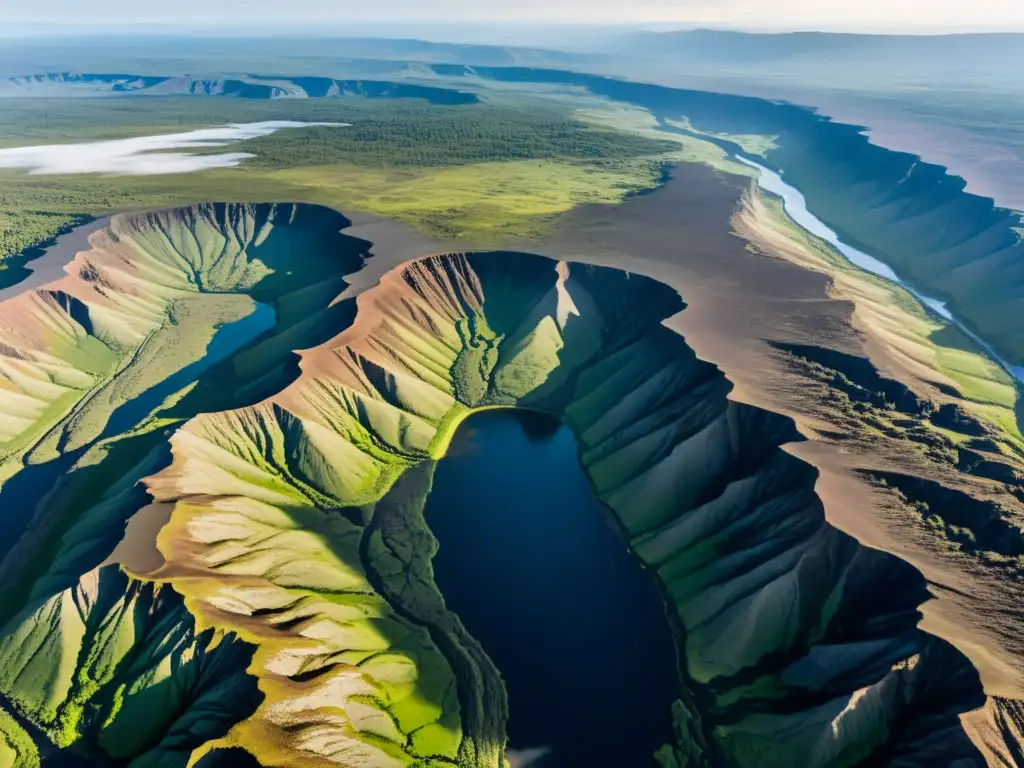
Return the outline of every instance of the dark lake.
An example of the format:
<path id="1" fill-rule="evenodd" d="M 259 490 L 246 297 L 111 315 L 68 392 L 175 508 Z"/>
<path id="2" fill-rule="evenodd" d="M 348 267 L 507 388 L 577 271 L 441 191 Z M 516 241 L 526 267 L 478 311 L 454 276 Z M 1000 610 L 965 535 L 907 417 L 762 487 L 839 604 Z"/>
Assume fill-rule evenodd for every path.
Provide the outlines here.
<path id="1" fill-rule="evenodd" d="M 435 561 L 436 581 L 448 604 L 480 642 L 506 680 L 510 707 L 509 750 L 531 754 L 534 749 L 548 749 L 546 756 L 530 765 L 557 768 L 608 766 L 631 768 L 654 765 L 653 752 L 670 738 L 669 709 L 679 690 L 672 636 L 654 579 L 631 555 L 594 496 L 578 461 L 576 441 L 570 430 L 551 417 L 522 411 L 494 410 L 473 415 L 458 430 L 448 455 L 438 464 L 425 516 L 441 547 Z"/>

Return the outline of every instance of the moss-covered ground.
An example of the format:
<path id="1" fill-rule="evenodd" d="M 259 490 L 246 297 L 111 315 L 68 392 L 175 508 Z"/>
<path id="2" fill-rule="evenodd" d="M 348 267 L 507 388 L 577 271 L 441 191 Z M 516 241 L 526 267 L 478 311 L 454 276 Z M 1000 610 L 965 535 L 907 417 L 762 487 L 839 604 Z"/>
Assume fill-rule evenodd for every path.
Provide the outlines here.
<path id="1" fill-rule="evenodd" d="M 413 264 L 359 299 L 360 320 L 350 302 L 330 306 L 366 248 L 337 235 L 343 224 L 331 211 L 269 206 L 201 206 L 182 211 L 116 220 L 110 237 L 59 293 L 38 292 L 3 319 L 19 347 L 3 350 L 5 482 L 0 494 L 26 493 L 36 513 L 6 574 L 16 574 L 0 617 L 0 756 L 36 765 L 20 716 L 44 732 L 38 746 L 151 765 L 185 766 L 220 748 L 242 747 L 269 765 L 500 768 L 507 711 L 499 673 L 444 605 L 429 571 L 433 542 L 420 514 L 432 466 L 467 413 L 486 407 L 534 407 L 562 418 L 579 439 L 582 463 L 629 545 L 659 579 L 679 635 L 685 678 L 700 695 L 681 687 L 673 739 L 657 755 L 664 768 L 710 765 L 719 756 L 736 766 L 853 765 L 880 750 L 919 748 L 906 734 L 940 723 L 944 755 L 970 754 L 957 717 L 981 696 L 969 663 L 917 627 L 917 608 L 928 596 L 925 580 L 905 562 L 862 546 L 825 522 L 812 468 L 779 448 L 799 438 L 791 421 L 729 399 L 729 381 L 661 323 L 682 307 L 676 292 L 644 278 L 513 254 L 440 257 Z M 504 128 L 496 107 L 446 134 L 447 107 L 418 107 L 429 130 L 409 125 L 410 113 L 369 135 L 319 130 L 256 144 L 278 160 L 172 179 L 3 177 L 0 202 L 31 217 L 159 207 L 213 197 L 321 202 L 399 218 L 438 235 L 484 240 L 539 234 L 558 214 L 584 202 L 611 203 L 659 184 L 663 162 L 689 160 L 749 176 L 712 143 L 660 132 L 648 112 L 596 105 L 570 112 L 545 99 L 532 141 Z M 998 369 L 896 288 L 858 272 L 788 222 L 773 199 L 755 196 L 752 225 L 799 262 L 830 274 L 881 340 L 958 392 L 975 414 L 1004 429 L 1011 448 L 1021 440 L 1009 423 L 1017 394 Z M 276 324 L 194 382 L 186 382 L 114 436 L 104 432 L 116 412 L 159 381 L 195 362 L 218 328 L 245 315 L 257 302 L 274 307 Z M 104 562 L 128 518 L 153 498 L 173 511 L 157 542 L 166 564 L 153 573 L 132 574 Z M 359 120 L 342 105 L 314 105 L 301 118 Z M 167 112 L 134 118 L 132 133 L 170 125 Z M 257 111 L 278 106 L 205 103 L 202 109 Z M 292 349 L 315 349 L 301 378 Z M 451 142 L 476 141 L 467 156 L 453 160 Z M 50 136 L 75 137 L 67 119 Z M 742 135 L 753 149 L 771 146 Z"/>
<path id="2" fill-rule="evenodd" d="M 270 765 L 396 768 L 501 768 L 507 715 L 501 676 L 444 603 L 431 577 L 432 539 L 421 518 L 432 469 L 462 417 L 481 407 L 525 407 L 557 415 L 577 434 L 582 465 L 632 550 L 657 576 L 679 636 L 683 672 L 700 697 L 680 684 L 673 739 L 658 752 L 663 767 L 708 766 L 721 754 L 731 765 L 788 768 L 807 755 L 842 766 L 893 742 L 916 722 L 922 696 L 952 730 L 946 746 L 954 755 L 968 749 L 954 723 L 976 693 L 967 662 L 917 630 L 916 606 L 926 597 L 925 584 L 907 564 L 859 545 L 825 522 L 812 468 L 779 448 L 799 437 L 790 420 L 728 399 L 729 381 L 661 323 L 683 306 L 675 290 L 637 275 L 510 253 L 439 256 L 394 271 L 356 301 L 330 306 L 368 246 L 345 239 L 337 213 L 298 206 L 206 206 L 117 219 L 64 283 L 60 302 L 40 290 L 29 309 L 4 318 L 23 338 L 5 361 L 20 368 L 22 392 L 5 391 L 1 400 L 12 412 L 49 391 L 32 371 L 54 365 L 53 349 L 73 372 L 85 343 L 109 348 L 112 365 L 78 388 L 79 403 L 92 404 L 49 426 L 40 463 L 19 466 L 0 494 L 37 484 L 61 447 L 82 446 L 50 488 L 31 490 L 37 513 L 20 541 L 0 634 L 0 688 L 18 715 L 43 731 L 39 747 L 181 767 L 222 749 L 241 747 Z M 243 313 L 252 301 L 274 306 L 276 325 L 109 440 L 101 432 L 128 395 L 167 373 L 168 354 L 150 355 L 151 347 L 195 355 L 176 333 L 209 340 L 214 324 Z M 153 499 L 171 512 L 156 540 L 164 565 L 135 575 L 105 562 L 128 518 Z M 892 596 L 871 605 L 877 621 L 861 622 L 856 679 L 834 674 L 834 665 L 801 666 L 807 655 L 830 655 L 846 641 L 864 591 Z M 937 668 L 958 673 L 937 700 L 927 684 Z M 61 330 L 64 346 L 30 341 L 35 327 Z M 24 752 L 24 735 L 4 722 L 7 752 Z M 846 712 L 851 695 L 864 696 L 871 706 Z M 290 350 L 307 349 L 300 376 Z M 111 388 L 135 360 L 143 369 Z"/>

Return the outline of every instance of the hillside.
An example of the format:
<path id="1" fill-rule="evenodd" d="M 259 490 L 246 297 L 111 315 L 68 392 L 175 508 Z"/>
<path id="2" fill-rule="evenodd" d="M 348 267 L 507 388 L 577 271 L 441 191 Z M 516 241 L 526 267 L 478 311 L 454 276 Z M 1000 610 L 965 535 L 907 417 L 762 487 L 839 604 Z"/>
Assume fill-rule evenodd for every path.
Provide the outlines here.
<path id="1" fill-rule="evenodd" d="M 269 766 L 502 766 L 506 711 L 500 674 L 444 603 L 431 578 L 431 535 L 421 516 L 432 470 L 461 419 L 480 408 L 527 407 L 561 417 L 577 437 L 583 468 L 636 556 L 657 576 L 679 636 L 681 665 L 674 739 L 659 751 L 660 765 L 854 765 L 881 759 L 925 767 L 941 756 L 978 765 L 978 747 L 960 717 L 986 703 L 977 673 L 966 657 L 917 626 L 928 583 L 909 563 L 861 545 L 826 522 L 814 467 L 782 448 L 802 439 L 790 419 L 729 399 L 731 383 L 662 322 L 686 307 L 674 290 L 645 277 L 515 252 L 424 257 L 392 272 L 354 302 L 332 303 L 370 245 L 338 233 L 345 221 L 322 209 L 297 206 L 204 206 L 114 219 L 59 283 L 6 303 L 6 409 L 25 426 L 6 440 L 9 475 L 1 493 L 40 501 L 28 529 L 3 566 L 10 602 L 0 636 L 6 754 L 34 766 L 36 750 L 172 765 L 222 757 L 227 748 L 242 748 Z M 273 307 L 273 321 L 175 391 L 124 412 L 153 385 L 152 343 L 173 351 L 180 371 L 192 371 L 184 338 L 201 341 L 224 324 L 209 309 L 234 305 L 252 303 Z M 167 648 L 232 673 L 204 674 L 163 657 Z M 133 610 L 169 622 L 148 634 L 144 620 L 122 621 Z M 209 706 L 229 721 L 193 718 Z M 145 519 L 158 520 L 155 553 Z M 85 370 L 84 360 L 108 360 L 105 368 Z M 145 317 L 146 335 L 127 332 Z M 298 370 L 288 349 L 303 348 Z"/>
<path id="2" fill-rule="evenodd" d="M 101 95 L 198 96 L 258 99 L 341 98 L 348 96 L 360 96 L 366 98 L 408 98 L 423 99 L 430 103 L 452 105 L 477 103 L 475 94 L 444 88 L 381 80 L 338 79 L 323 77 L 296 77 L 251 76 L 246 78 L 228 77 L 161 76 L 147 75 L 58 72 L 12 76 L 0 81 L 0 96 L 29 96 L 53 98 L 63 96 Z"/>
<path id="3" fill-rule="evenodd" d="M 664 125 L 718 144 L 730 154 L 746 154 L 785 174 L 785 180 L 806 195 L 809 210 L 838 233 L 844 241 L 880 258 L 912 283 L 949 302 L 951 307 L 1013 364 L 1024 361 L 1024 328 L 1020 326 L 1018 308 L 1024 297 L 1024 253 L 1020 213 L 993 205 L 993 200 L 965 192 L 966 181 L 911 154 L 891 151 L 870 142 L 860 127 L 835 122 L 798 106 L 749 97 L 674 88 L 567 71 L 512 67 L 498 68 L 433 65 L 433 71 L 446 76 L 499 81 L 575 85 L 601 96 L 647 109 Z"/>

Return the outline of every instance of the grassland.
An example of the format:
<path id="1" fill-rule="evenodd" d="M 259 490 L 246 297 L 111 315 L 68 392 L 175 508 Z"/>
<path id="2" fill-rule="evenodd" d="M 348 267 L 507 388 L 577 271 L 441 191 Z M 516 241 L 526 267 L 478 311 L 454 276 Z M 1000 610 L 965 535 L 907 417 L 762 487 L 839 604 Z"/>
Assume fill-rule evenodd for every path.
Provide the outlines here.
<path id="1" fill-rule="evenodd" d="M 628 194 L 653 188 L 660 181 L 662 161 L 678 147 L 673 142 L 579 119 L 570 105 L 550 100 L 528 104 L 493 101 L 458 107 L 353 98 L 340 101 L 245 102 L 241 99 L 147 98 L 129 99 L 5 99 L 0 124 L 0 142 L 12 144 L 83 141 L 175 131 L 219 123 L 282 119 L 352 123 L 351 129 L 308 128 L 244 142 L 231 148 L 258 155 L 240 167 L 187 175 L 155 177 L 74 176 L 40 177 L 9 171 L 0 175 L 0 260 L 43 242 L 81 216 L 177 206 L 210 199 L 254 202 L 290 200 L 389 215 L 436 235 L 490 242 L 504 236 L 533 235 L 554 215 L 583 202 L 616 202 Z"/>

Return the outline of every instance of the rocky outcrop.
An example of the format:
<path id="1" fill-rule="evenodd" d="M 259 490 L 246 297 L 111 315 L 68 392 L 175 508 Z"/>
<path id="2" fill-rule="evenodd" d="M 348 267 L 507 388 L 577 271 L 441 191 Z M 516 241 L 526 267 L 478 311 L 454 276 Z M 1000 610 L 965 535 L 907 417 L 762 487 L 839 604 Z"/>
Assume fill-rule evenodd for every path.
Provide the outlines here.
<path id="1" fill-rule="evenodd" d="M 8 387 L 0 403 L 29 425 L 8 440 L 13 459 L 0 498 L 26 498 L 32 524 L 4 568 L 10 596 L 0 632 L 0 747 L 29 765 L 43 752 L 166 765 L 212 764 L 247 751 L 266 766 L 503 766 L 508 709 L 500 673 L 446 605 L 429 564 L 436 545 L 421 515 L 433 468 L 463 418 L 481 408 L 530 408 L 558 416 L 576 435 L 582 465 L 632 551 L 657 578 L 679 641 L 680 673 L 673 731 L 656 757 L 661 766 L 983 765 L 979 733 L 995 754 L 1015 750 L 1014 701 L 988 702 L 968 658 L 917 626 L 929 586 L 911 564 L 863 545 L 826 522 L 814 468 L 785 449 L 801 437 L 790 419 L 730 399 L 731 384 L 717 367 L 699 359 L 664 321 L 685 308 L 676 291 L 643 276 L 516 253 L 452 254 L 423 258 L 395 270 L 352 303 L 335 301 L 370 245 L 339 234 L 341 216 L 305 206 L 201 206 L 116 219 L 76 260 L 67 279 L 0 306 Z M 122 398 L 107 392 L 118 371 L 138 366 L 150 337 L 181 354 L 190 335 L 172 335 L 175 316 L 191 334 L 209 334 L 230 295 L 273 307 L 275 324 L 122 433 L 104 434 Z M 155 500 L 171 515 L 157 538 L 161 567 L 135 574 L 106 561 L 128 518 Z M 62 385 L 63 411 L 14 408 L 46 389 L 33 382 Z"/>
<path id="2" fill-rule="evenodd" d="M 1024 249 L 1019 212 L 995 206 L 993 200 L 966 192 L 966 181 L 909 153 L 892 151 L 871 142 L 861 126 L 838 123 L 801 106 L 751 97 L 669 87 L 571 71 L 523 67 L 488 67 L 433 63 L 432 70 L 443 76 L 480 77 L 501 81 L 557 84 L 583 87 L 597 95 L 643 107 L 663 121 L 682 121 L 732 153 L 743 153 L 742 137 L 759 139 L 767 148 L 757 161 L 785 174 L 785 180 L 805 194 L 810 211 L 841 236 L 843 241 L 881 259 L 925 293 L 942 299 L 1003 357 L 1017 365 L 1024 360 L 1024 338 L 1019 320 L 1019 306 L 1024 294 Z"/>
<path id="3" fill-rule="evenodd" d="M 981 763 L 958 717 L 985 701 L 970 663 L 947 645 L 917 629 L 917 606 L 928 597 L 925 581 L 910 566 L 889 555 L 866 549 L 825 523 L 813 468 L 780 449 L 799 436 L 789 420 L 728 400 L 729 384 L 716 368 L 700 361 L 660 322 L 683 307 L 675 293 L 652 281 L 610 270 L 556 264 L 536 257 L 508 254 L 434 257 L 389 274 L 378 288 L 361 296 L 355 324 L 333 341 L 304 354 L 301 378 L 279 395 L 252 408 L 200 417 L 174 435 L 172 467 L 147 481 L 153 496 L 177 507 L 159 542 L 168 564 L 158 575 L 189 594 L 187 583 L 206 584 L 189 602 L 204 620 L 223 627 L 246 626 L 262 649 L 254 668 L 266 687 L 301 680 L 305 702 L 321 691 L 342 691 L 338 678 L 357 678 L 382 693 L 351 734 L 338 729 L 331 758 L 348 765 L 381 735 L 379 721 L 397 722 L 390 746 L 418 760 L 411 731 L 425 727 L 410 717 L 405 689 L 352 657 L 353 643 L 376 660 L 379 639 L 354 640 L 352 620 L 332 607 L 371 587 L 392 609 L 375 615 L 393 657 L 419 671 L 449 669 L 454 677 L 417 677 L 421 697 L 442 710 L 451 678 L 457 680 L 463 704 L 489 685 L 485 662 L 463 671 L 474 653 L 454 618 L 428 606 L 436 593 L 420 547 L 410 546 L 408 527 L 394 528 L 392 507 L 416 504 L 427 491 L 415 468 L 439 458 L 457 421 L 475 408 L 525 406 L 563 417 L 580 441 L 581 459 L 600 499 L 612 509 L 633 551 L 657 574 L 684 641 L 678 743 L 666 746 L 659 758 L 664 765 L 723 764 L 740 766 L 855 765 L 888 755 L 891 763 L 928 765 L 938 751 L 968 765 Z M 460 708 L 461 744 L 488 745 L 495 727 Z M 322 732 L 331 714 L 308 705 L 290 725 L 296 732 Z M 382 749 L 370 764 L 388 764 L 394 757 Z M 304 755 L 311 763 L 324 754 L 314 744 Z M 370 548 L 360 550 L 365 525 L 372 533 Z M 318 532 L 315 549 L 304 549 L 309 531 Z M 292 640 L 272 628 L 286 624 Z"/>

